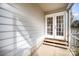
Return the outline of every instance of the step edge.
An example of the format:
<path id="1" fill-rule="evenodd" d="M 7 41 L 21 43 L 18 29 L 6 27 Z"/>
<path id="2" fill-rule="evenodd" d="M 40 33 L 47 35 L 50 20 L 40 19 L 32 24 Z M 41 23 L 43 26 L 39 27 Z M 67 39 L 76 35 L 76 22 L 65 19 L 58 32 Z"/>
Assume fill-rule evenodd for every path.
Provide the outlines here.
<path id="1" fill-rule="evenodd" d="M 65 46 L 56 44 L 44 43 L 45 44 L 55 45 L 64 47 L 68 47 L 69 46 Z"/>
<path id="2" fill-rule="evenodd" d="M 62 43 L 56 42 L 44 41 L 45 42 L 54 44 L 65 45 L 69 45 L 66 43 Z"/>
<path id="3" fill-rule="evenodd" d="M 67 49 L 67 47 L 62 47 L 53 45 L 42 43 L 45 45 L 53 46 L 56 47 L 60 48 Z"/>
<path id="4" fill-rule="evenodd" d="M 45 38 L 45 40 L 52 40 L 64 42 L 68 42 L 69 41 L 57 39 L 47 38 Z"/>

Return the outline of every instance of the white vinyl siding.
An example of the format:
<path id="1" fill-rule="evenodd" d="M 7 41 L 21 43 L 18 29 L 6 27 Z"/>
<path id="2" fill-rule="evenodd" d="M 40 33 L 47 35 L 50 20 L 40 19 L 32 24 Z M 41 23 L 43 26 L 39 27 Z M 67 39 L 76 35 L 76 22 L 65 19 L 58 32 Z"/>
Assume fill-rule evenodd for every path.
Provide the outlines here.
<path id="1" fill-rule="evenodd" d="M 0 4 L 0 55 L 4 56 L 5 55 L 10 55 L 8 56 L 12 55 L 10 56 L 17 55 L 29 55 L 31 53 L 31 49 L 39 40 L 36 39 L 40 38 L 43 34 L 44 36 L 44 17 L 42 12 L 38 6 L 30 4 L 26 4 L 26 9 L 25 9 L 22 8 L 23 4 L 20 5 L 20 4 L 14 4 L 12 5 L 17 6 L 17 5 L 20 7 L 18 8 L 19 7 L 14 7 L 9 4 Z M 23 10 L 18 9 L 20 8 L 23 9 Z M 27 11 L 28 13 L 28 14 L 26 13 Z M 23 11 L 24 9 L 25 11 Z"/>

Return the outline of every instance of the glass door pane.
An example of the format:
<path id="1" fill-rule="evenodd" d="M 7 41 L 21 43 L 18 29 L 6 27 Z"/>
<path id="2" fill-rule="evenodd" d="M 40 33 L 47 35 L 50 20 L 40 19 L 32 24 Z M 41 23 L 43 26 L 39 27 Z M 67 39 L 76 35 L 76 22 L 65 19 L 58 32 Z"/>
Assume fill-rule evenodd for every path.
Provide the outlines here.
<path id="1" fill-rule="evenodd" d="M 48 17 L 47 20 L 47 34 L 49 35 L 53 35 L 53 17 Z"/>
<path id="2" fill-rule="evenodd" d="M 56 35 L 61 36 L 63 36 L 63 24 L 64 26 L 63 21 L 63 16 L 57 16 L 56 19 Z"/>

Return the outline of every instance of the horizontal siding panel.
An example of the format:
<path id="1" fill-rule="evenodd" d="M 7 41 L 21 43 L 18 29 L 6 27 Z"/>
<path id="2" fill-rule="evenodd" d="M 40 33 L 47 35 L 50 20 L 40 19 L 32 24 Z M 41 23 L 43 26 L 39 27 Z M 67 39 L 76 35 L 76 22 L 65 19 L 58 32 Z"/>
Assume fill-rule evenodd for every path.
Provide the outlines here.
<path id="1" fill-rule="evenodd" d="M 17 42 L 17 48 L 21 48 L 23 45 L 27 44 L 27 42 L 25 40 L 21 42 Z M 19 47 L 20 45 L 21 47 Z"/>
<path id="2" fill-rule="evenodd" d="M 14 7 L 9 4 L 5 3 L 1 3 L 0 6 L 2 8 L 6 10 L 7 11 L 11 12 L 13 14 L 19 13 L 21 12 Z"/>
<path id="3" fill-rule="evenodd" d="M 0 33 L 0 40 L 8 38 L 10 38 L 14 37 L 13 33 L 14 35 L 14 32 L 6 32 L 4 33 Z"/>
<path id="4" fill-rule="evenodd" d="M 25 40 L 29 39 L 28 40 L 30 39 L 30 36 L 28 35 L 24 35 Z"/>
<path id="5" fill-rule="evenodd" d="M 18 37 L 16 38 L 17 44 L 22 42 L 25 41 L 26 43 L 27 44 L 25 45 L 30 44 L 30 39 L 28 38 Z"/>
<path id="6" fill-rule="evenodd" d="M 25 32 L 23 31 L 19 32 L 16 32 L 17 37 L 26 36 L 28 39 L 29 36 L 26 32 L 25 30 Z"/>
<path id="7" fill-rule="evenodd" d="M 0 25 L 0 32 L 4 31 L 2 32 L 9 31 L 13 31 L 14 29 L 13 30 L 14 26 L 4 25 Z"/>
<path id="8" fill-rule="evenodd" d="M 14 50 L 10 52 L 5 55 L 6 56 L 13 56 L 16 52 Z"/>
<path id="9" fill-rule="evenodd" d="M 17 56 L 26 56 L 31 55 L 31 49 L 29 47 L 22 49 L 18 49 L 18 52 L 14 55 Z"/>
<path id="10" fill-rule="evenodd" d="M 8 39 L 6 40 L 0 41 L 0 49 L 2 46 L 2 48 L 9 45 L 13 44 L 15 41 L 14 42 L 15 39 L 13 37 L 12 39 Z"/>
<path id="11" fill-rule="evenodd" d="M 15 52 L 14 50 L 15 54 L 13 55 L 18 56 L 22 56 L 24 52 L 27 48 L 23 49 L 17 49 Z"/>
<path id="12" fill-rule="evenodd" d="M 9 50 L 9 51 L 14 49 L 16 47 L 14 45 L 16 44 L 13 44 L 9 45 L 3 48 L 0 48 L 0 51 L 6 50 L 4 51 L 8 50 Z"/>
<path id="13" fill-rule="evenodd" d="M 17 37 L 16 40 L 17 42 L 26 40 L 21 36 L 19 37 Z"/>
<path id="14" fill-rule="evenodd" d="M 5 17 L 0 17 L 0 24 L 13 24 L 13 19 L 3 18 Z"/>
<path id="15" fill-rule="evenodd" d="M 25 27 L 23 26 L 16 26 L 16 30 L 25 30 L 26 31 Z"/>
<path id="16" fill-rule="evenodd" d="M 5 49 L 0 51 L 0 56 L 2 56 L 6 55 L 12 51 L 12 50 L 7 49 L 9 50 L 7 50 Z"/>
<path id="17" fill-rule="evenodd" d="M 23 49 L 27 48 L 25 47 L 29 48 L 29 44 L 27 43 L 26 43 L 18 48 Z"/>
<path id="18" fill-rule="evenodd" d="M 20 25 L 23 26 L 22 22 L 18 19 L 17 21 L 16 19 L 16 25 Z"/>
<path id="19" fill-rule="evenodd" d="M 13 14 L 5 10 L 1 9 L 0 10 L 0 15 L 3 16 L 13 18 Z"/>
<path id="20" fill-rule="evenodd" d="M 30 48 L 29 47 L 22 49 L 18 49 L 14 50 L 6 55 L 9 56 L 13 56 L 11 55 L 18 56 L 23 56 L 25 53 L 26 56 L 30 54 Z"/>
<path id="21" fill-rule="evenodd" d="M 22 31 L 20 32 L 24 35 L 28 35 L 30 34 L 26 31 Z"/>

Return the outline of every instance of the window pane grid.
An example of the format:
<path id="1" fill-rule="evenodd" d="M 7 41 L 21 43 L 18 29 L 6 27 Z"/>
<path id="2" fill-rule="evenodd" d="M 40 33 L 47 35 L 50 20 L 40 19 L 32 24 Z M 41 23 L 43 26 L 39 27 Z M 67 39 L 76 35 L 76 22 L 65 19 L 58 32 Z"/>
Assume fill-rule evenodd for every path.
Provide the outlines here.
<path id="1" fill-rule="evenodd" d="M 53 18 L 52 17 L 48 17 L 47 20 L 47 33 L 50 35 L 54 34 L 53 33 Z"/>
<path id="2" fill-rule="evenodd" d="M 56 24 L 57 22 L 56 27 L 57 25 L 56 32 L 57 30 L 56 34 L 60 36 L 63 36 L 63 16 L 57 16 L 56 20 L 57 18 L 57 20 Z"/>

